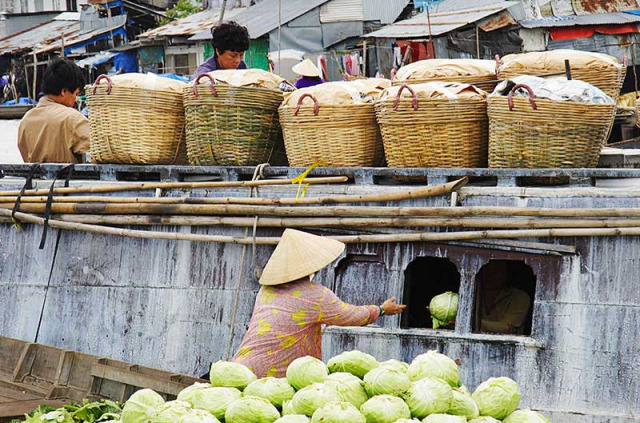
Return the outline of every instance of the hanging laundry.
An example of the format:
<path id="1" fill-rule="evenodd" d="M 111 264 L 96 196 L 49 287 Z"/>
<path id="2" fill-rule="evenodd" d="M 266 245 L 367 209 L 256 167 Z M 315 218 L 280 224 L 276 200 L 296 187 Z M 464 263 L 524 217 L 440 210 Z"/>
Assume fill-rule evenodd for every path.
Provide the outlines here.
<path id="1" fill-rule="evenodd" d="M 348 75 L 352 75 L 351 71 L 352 67 L 352 59 L 350 55 L 344 55 L 343 58 L 345 65 L 344 67 L 345 71 Z"/>
<path id="2" fill-rule="evenodd" d="M 352 63 L 351 74 L 353 76 L 359 76 L 360 74 L 360 57 L 358 53 L 353 53 L 351 56 Z"/>

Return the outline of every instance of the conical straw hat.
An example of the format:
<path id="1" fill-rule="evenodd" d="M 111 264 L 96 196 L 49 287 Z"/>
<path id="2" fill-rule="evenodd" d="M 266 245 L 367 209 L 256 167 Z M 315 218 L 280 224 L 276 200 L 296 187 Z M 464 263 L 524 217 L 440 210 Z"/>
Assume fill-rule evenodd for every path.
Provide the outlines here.
<path id="1" fill-rule="evenodd" d="M 292 71 L 300 75 L 310 77 L 320 77 L 320 71 L 313 63 L 310 59 L 306 59 L 292 67 Z"/>
<path id="2" fill-rule="evenodd" d="M 263 285 L 279 285 L 302 278 L 318 271 L 331 263 L 341 255 L 345 248 L 345 244 L 339 241 L 291 229 L 285 229 L 281 239 L 266 265 L 263 271 L 259 282 Z"/>

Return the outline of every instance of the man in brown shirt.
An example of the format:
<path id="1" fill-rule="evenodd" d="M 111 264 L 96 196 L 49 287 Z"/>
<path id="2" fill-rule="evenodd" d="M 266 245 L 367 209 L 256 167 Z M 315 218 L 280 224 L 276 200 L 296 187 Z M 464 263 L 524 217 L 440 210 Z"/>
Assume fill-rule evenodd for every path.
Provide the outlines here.
<path id="1" fill-rule="evenodd" d="M 25 163 L 79 163 L 81 154 L 89 151 L 89 126 L 88 121 L 80 112 L 73 108 L 76 98 L 84 84 L 84 79 L 81 69 L 70 60 L 57 58 L 48 65 L 43 76 L 42 89 L 45 95 L 40 99 L 36 107 L 25 115 L 20 123 L 18 131 L 18 147 Z"/>

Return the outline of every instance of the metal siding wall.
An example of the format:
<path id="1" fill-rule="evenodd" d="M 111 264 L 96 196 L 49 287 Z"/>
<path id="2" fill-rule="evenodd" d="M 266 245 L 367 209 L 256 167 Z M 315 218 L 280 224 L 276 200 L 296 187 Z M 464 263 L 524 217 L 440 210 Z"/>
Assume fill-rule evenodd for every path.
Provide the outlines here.
<path id="1" fill-rule="evenodd" d="M 333 0 L 320 7 L 320 22 L 325 23 L 351 21 L 364 21 L 363 0 Z"/>
<path id="2" fill-rule="evenodd" d="M 307 53 L 315 53 L 322 52 L 324 49 L 322 43 L 322 31 L 321 27 L 300 27 L 292 28 L 285 25 L 282 29 L 282 36 L 281 49 L 294 49 L 303 51 Z M 269 33 L 269 51 L 278 51 L 278 30 L 276 29 Z"/>
<path id="3" fill-rule="evenodd" d="M 391 24 L 396 20 L 408 3 L 408 0 L 362 0 L 363 6 L 364 21 L 379 21 L 383 24 Z"/>

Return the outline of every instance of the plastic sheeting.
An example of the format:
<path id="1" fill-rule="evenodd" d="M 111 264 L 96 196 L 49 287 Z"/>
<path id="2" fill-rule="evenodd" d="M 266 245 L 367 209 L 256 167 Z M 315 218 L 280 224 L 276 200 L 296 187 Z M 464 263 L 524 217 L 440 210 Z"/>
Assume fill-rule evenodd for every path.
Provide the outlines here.
<path id="1" fill-rule="evenodd" d="M 577 80 L 569 80 L 562 78 L 544 78 L 528 75 L 525 75 L 506 80 L 499 84 L 491 95 L 499 95 L 506 96 L 516 84 L 524 84 L 530 87 L 537 98 L 546 99 L 556 101 L 566 101 L 584 103 L 609 104 L 614 104 L 613 99 L 607 95 L 600 89 L 586 82 Z M 522 97 L 529 97 L 529 93 L 524 89 L 517 89 L 513 96 Z"/>

